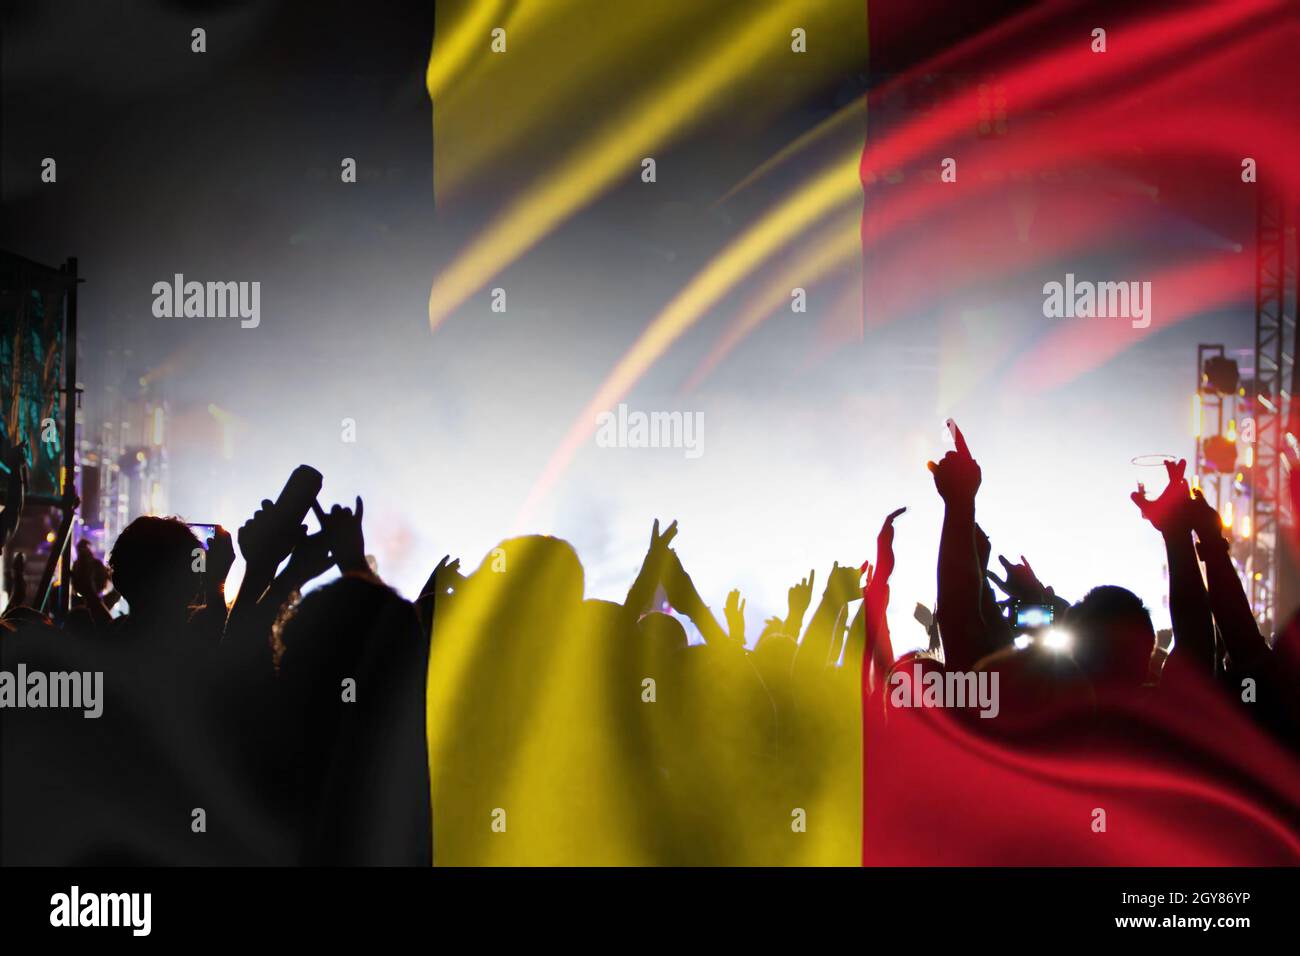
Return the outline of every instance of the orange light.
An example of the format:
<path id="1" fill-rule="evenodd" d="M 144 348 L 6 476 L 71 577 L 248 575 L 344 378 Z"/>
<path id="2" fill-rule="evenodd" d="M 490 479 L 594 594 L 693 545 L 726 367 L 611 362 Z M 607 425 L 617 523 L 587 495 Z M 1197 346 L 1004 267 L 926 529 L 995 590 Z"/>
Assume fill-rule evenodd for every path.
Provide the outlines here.
<path id="1" fill-rule="evenodd" d="M 1223 526 L 1227 529 L 1231 529 L 1233 525 L 1234 515 L 1233 502 L 1229 499 L 1224 505 L 1221 514 L 1221 519 Z"/>

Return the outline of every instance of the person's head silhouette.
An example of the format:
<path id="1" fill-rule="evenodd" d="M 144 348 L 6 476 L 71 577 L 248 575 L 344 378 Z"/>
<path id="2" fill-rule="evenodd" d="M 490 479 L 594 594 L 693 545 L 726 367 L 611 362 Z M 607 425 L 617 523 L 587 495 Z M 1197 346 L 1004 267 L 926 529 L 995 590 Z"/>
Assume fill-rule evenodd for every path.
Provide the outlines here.
<path id="1" fill-rule="evenodd" d="M 201 577 L 194 560 L 203 547 L 188 525 L 175 518 L 144 516 L 135 520 L 122 531 L 114 545 L 109 561 L 114 586 L 127 602 L 132 616 L 152 621 L 183 620 L 187 609 L 199 591 Z"/>
<path id="2" fill-rule="evenodd" d="M 1146 681 L 1151 657 L 1156 644 L 1156 636 L 1149 612 L 1136 594 L 1119 586 L 1100 586 L 1093 589 L 1067 613 L 1064 626 L 1072 638 L 1071 654 L 1087 677 L 1100 687 L 1138 687 Z"/>

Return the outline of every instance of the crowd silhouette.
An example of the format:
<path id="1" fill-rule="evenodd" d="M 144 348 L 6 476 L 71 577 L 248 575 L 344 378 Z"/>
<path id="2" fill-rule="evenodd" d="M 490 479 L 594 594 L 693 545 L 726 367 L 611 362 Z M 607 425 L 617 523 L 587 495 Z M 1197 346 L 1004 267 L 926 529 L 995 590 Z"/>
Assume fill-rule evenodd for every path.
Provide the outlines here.
<path id="1" fill-rule="evenodd" d="M 21 587 L 12 587 L 0 626 L 4 670 L 104 673 L 103 716 L 23 708 L 3 710 L 3 861 L 7 864 L 613 864 L 858 863 L 862 836 L 862 707 L 889 709 L 897 673 L 998 672 L 1001 701 L 996 720 L 955 715 L 980 733 L 1029 744 L 1043 718 L 1067 713 L 1074 727 L 1158 698 L 1179 680 L 1212 681 L 1235 706 L 1247 680 L 1258 686 L 1247 713 L 1266 733 L 1294 750 L 1300 725 L 1296 625 L 1283 627 L 1271 647 L 1254 620 L 1217 513 L 1186 482 L 1184 462 L 1167 462 L 1167 487 L 1153 499 L 1139 486 L 1132 502 L 1164 541 L 1168 557 L 1172 646 L 1161 644 L 1142 600 L 1121 586 L 1102 583 L 1072 604 L 1038 579 L 1027 559 L 991 570 L 992 547 L 974 512 L 982 473 L 961 432 L 952 426 L 955 449 L 928 466 L 944 508 L 928 649 L 895 656 L 887 621 L 897 509 L 883 519 L 871 561 L 832 564 L 815 607 L 816 569 L 789 587 L 786 617 L 771 617 L 749 647 L 740 592 L 729 593 L 719 621 L 673 547 L 679 528 L 654 522 L 643 564 L 622 603 L 587 599 L 582 563 L 568 542 L 529 535 L 502 541 L 468 574 L 446 556 L 412 601 L 383 583 L 365 557 L 364 503 L 315 510 L 317 533 L 270 498 L 233 536 L 220 527 L 205 546 L 179 518 L 139 517 L 121 533 L 104 562 L 81 540 L 72 566 L 73 610 L 59 622 L 29 606 Z M 20 518 L 24 486 L 23 449 L 13 449 L 0 530 L 7 539 Z M 1068 648 L 1016 623 L 1017 608 L 1048 608 Z M 248 568 L 233 604 L 224 592 L 237 547 Z M 690 644 L 679 616 L 693 623 L 704 643 Z M 312 590 L 308 586 L 333 567 L 341 576 Z"/>

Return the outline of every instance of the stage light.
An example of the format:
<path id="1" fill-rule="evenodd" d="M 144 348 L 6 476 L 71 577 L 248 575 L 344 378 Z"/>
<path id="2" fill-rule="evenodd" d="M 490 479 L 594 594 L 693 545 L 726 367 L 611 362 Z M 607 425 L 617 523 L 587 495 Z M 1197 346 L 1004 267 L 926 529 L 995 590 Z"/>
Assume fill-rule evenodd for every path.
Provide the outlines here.
<path id="1" fill-rule="evenodd" d="M 234 456 L 234 433 L 236 421 L 233 415 L 215 404 L 209 404 L 208 411 L 218 423 L 221 430 L 222 444 L 222 455 L 224 460 L 232 460 Z"/>
<path id="2" fill-rule="evenodd" d="M 1214 435 L 1204 441 L 1202 447 L 1202 454 L 1205 461 L 1213 470 L 1222 473 L 1232 473 L 1236 468 L 1236 443 L 1221 435 Z"/>
<path id="3" fill-rule="evenodd" d="M 1192 396 L 1192 436 L 1199 439 L 1202 435 L 1202 395 L 1198 392 Z"/>
<path id="4" fill-rule="evenodd" d="M 1233 502 L 1229 500 L 1224 503 L 1221 513 L 1221 520 L 1222 524 L 1225 529 L 1231 529 L 1234 521 L 1234 515 Z"/>
<path id="5" fill-rule="evenodd" d="M 1239 386 L 1239 371 L 1237 362 L 1222 356 L 1212 356 L 1206 360 L 1204 368 L 1204 378 L 1207 388 L 1221 395 L 1227 395 L 1236 392 Z"/>
<path id="6" fill-rule="evenodd" d="M 1057 652 L 1068 652 L 1072 645 L 1072 637 L 1068 632 L 1061 629 L 1050 629 L 1042 636 L 1041 642 L 1045 648 Z"/>
<path id="7" fill-rule="evenodd" d="M 1022 634 L 1015 637 L 1013 641 L 1014 647 L 1019 650 L 1027 649 L 1033 642 L 1033 639 L 1030 635 Z"/>
<path id="8" fill-rule="evenodd" d="M 1240 534 L 1244 538 L 1250 538 L 1252 526 L 1251 523 L 1251 519 L 1249 514 L 1244 514 L 1241 519 L 1239 527 Z"/>

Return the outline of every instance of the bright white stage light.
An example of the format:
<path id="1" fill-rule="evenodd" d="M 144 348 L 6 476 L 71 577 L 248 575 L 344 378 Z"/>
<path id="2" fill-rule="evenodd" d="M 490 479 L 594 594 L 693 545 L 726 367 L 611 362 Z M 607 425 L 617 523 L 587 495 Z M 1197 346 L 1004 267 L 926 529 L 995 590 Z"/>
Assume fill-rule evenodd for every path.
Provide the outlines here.
<path id="1" fill-rule="evenodd" d="M 1060 629 L 1050 629 L 1041 637 L 1041 642 L 1047 649 L 1059 652 L 1066 652 L 1070 650 L 1072 643 L 1072 636 L 1067 632 Z"/>

